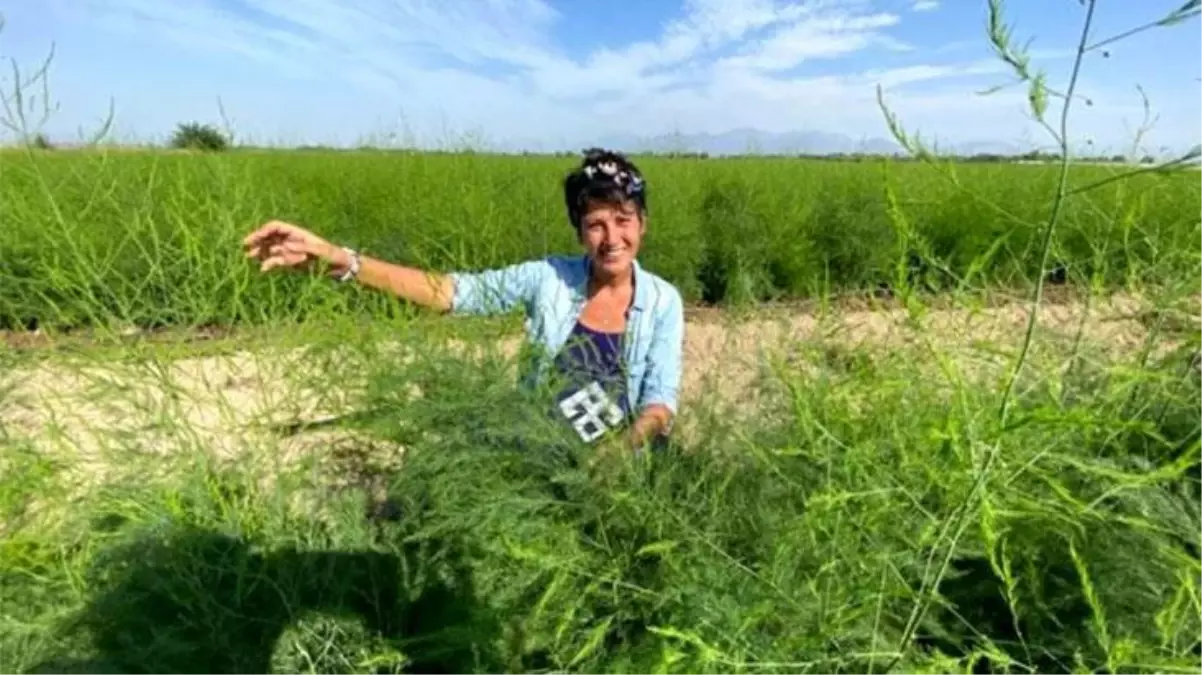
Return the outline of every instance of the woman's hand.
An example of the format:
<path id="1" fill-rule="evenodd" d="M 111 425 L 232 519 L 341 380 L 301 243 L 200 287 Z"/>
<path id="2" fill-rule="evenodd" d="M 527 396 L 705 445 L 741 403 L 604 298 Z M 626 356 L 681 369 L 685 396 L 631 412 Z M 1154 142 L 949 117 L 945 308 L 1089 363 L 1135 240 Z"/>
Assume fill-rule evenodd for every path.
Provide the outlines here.
<path id="1" fill-rule="evenodd" d="M 350 267 L 349 257 L 345 251 L 304 228 L 286 222 L 273 220 L 266 223 L 246 237 L 243 242 L 247 257 L 259 259 L 261 272 L 266 272 L 277 267 L 306 268 L 319 259 L 329 264 L 337 273 Z"/>
<path id="2" fill-rule="evenodd" d="M 266 272 L 276 267 L 307 268 L 317 261 L 327 263 L 331 276 L 340 277 L 352 268 L 351 256 L 346 249 L 331 243 L 304 228 L 283 221 L 269 221 L 243 240 L 247 258 L 257 258 L 261 263 L 261 271 Z M 355 277 L 358 283 L 370 288 L 389 291 L 401 299 L 426 307 L 446 312 L 451 310 L 456 286 L 451 276 L 429 272 L 359 255 L 359 268 Z"/>
<path id="3" fill-rule="evenodd" d="M 665 435 L 670 428 L 673 418 L 673 414 L 667 406 L 660 404 L 653 404 L 644 409 L 639 417 L 634 423 L 628 433 L 630 446 L 635 449 L 641 449 L 655 437 Z"/>

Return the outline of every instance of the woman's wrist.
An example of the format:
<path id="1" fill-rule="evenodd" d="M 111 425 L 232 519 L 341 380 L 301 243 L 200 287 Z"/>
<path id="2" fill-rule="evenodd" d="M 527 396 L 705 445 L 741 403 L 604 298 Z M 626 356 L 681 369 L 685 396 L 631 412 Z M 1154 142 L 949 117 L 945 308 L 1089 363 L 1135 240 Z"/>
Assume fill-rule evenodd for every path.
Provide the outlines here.
<path id="1" fill-rule="evenodd" d="M 325 251 L 323 257 L 331 268 L 336 274 L 340 274 L 348 269 L 351 265 L 351 260 L 350 253 L 343 247 L 327 242 Z"/>
<path id="2" fill-rule="evenodd" d="M 357 275 L 362 265 L 361 258 L 358 252 L 349 248 L 328 242 L 325 242 L 320 249 L 319 256 L 327 265 L 329 275 L 340 281 L 348 281 Z"/>

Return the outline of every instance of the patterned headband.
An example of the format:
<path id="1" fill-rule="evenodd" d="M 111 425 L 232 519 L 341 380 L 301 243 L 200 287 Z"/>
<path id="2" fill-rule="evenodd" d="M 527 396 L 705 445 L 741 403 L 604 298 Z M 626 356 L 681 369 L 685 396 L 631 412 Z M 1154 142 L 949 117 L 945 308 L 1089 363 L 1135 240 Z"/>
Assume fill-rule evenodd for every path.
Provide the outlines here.
<path id="1" fill-rule="evenodd" d="M 645 188 L 645 180 L 634 170 L 620 169 L 618 163 L 612 160 L 606 160 L 588 159 L 582 169 L 583 173 L 591 180 L 599 173 L 607 175 L 629 197 L 636 197 L 641 195 Z"/>

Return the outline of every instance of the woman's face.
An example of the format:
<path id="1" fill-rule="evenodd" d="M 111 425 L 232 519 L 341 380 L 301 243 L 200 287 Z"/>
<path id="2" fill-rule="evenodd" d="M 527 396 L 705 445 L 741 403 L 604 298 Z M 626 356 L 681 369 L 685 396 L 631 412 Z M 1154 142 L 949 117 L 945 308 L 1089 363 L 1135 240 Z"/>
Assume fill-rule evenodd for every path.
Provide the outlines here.
<path id="1" fill-rule="evenodd" d="M 639 251 L 644 230 L 644 221 L 636 204 L 628 201 L 620 205 L 598 202 L 589 205 L 586 213 L 581 220 L 580 239 L 593 263 L 594 270 L 607 277 L 616 277 L 628 273 Z"/>

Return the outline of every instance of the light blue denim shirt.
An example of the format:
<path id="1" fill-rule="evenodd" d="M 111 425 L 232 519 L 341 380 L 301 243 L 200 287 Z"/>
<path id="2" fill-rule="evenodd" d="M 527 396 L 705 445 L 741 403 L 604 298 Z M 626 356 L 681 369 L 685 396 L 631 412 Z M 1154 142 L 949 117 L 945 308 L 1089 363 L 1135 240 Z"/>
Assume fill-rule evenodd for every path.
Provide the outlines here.
<path id="1" fill-rule="evenodd" d="M 574 256 L 551 256 L 497 269 L 471 273 L 459 272 L 450 275 L 455 282 L 451 313 L 463 315 L 497 315 L 524 308 L 527 339 L 537 347 L 533 369 L 522 379 L 525 386 L 535 386 L 545 378 L 556 354 L 566 342 L 586 301 L 589 263 L 586 255 Z M 684 326 L 682 299 L 677 289 L 665 280 L 645 270 L 634 261 L 635 293 L 627 318 L 625 357 L 628 367 L 627 384 L 635 414 L 652 404 L 664 404 L 676 415 L 681 375 Z"/>

